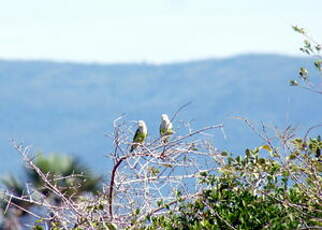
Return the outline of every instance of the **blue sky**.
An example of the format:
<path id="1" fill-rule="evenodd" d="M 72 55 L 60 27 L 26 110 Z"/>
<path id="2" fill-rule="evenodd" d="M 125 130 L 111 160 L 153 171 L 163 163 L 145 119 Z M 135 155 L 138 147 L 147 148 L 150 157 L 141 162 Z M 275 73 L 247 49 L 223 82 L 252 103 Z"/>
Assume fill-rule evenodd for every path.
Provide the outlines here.
<path id="1" fill-rule="evenodd" d="M 223 57 L 247 53 L 273 53 L 299 55 L 298 48 L 301 43 L 301 37 L 291 30 L 291 25 L 296 24 L 305 27 L 317 40 L 322 41 L 322 18 L 321 14 L 322 0 L 272 0 L 268 1 L 248 0 L 228 0 L 224 1 L 208 0 L 78 0 L 12 0 L 8 1 L 0 0 L 0 58 L 11 59 L 45 59 L 62 61 L 99 62 L 150 62 L 159 63 L 200 59 L 211 57 Z"/>

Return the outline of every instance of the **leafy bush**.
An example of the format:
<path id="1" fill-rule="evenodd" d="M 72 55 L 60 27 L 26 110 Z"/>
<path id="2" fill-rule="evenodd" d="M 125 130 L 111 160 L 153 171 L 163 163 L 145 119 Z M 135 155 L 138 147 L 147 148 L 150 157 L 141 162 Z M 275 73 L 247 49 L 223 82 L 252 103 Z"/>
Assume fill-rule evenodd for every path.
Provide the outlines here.
<path id="1" fill-rule="evenodd" d="M 253 150 L 246 150 L 244 157 L 238 156 L 234 158 L 227 156 L 226 163 L 220 170 L 219 176 L 203 173 L 200 182 L 208 186 L 195 201 L 179 201 L 179 205 L 163 215 L 150 217 L 141 229 L 167 229 L 171 230 L 182 229 L 253 229 L 322 229 L 322 198 L 321 194 L 322 184 L 322 165 L 319 153 L 322 143 L 319 137 L 305 141 L 299 138 L 288 141 L 291 146 L 289 154 L 283 157 L 268 145 L 262 146 Z M 272 156 L 261 157 L 260 155 L 267 155 L 268 151 Z"/>

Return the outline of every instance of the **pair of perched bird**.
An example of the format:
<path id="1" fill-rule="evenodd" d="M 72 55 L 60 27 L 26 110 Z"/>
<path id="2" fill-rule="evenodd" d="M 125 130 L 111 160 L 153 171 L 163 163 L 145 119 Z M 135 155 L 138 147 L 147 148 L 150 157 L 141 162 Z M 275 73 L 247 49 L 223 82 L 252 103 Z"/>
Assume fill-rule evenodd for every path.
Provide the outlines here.
<path id="1" fill-rule="evenodd" d="M 143 120 L 139 120 L 138 123 L 138 127 L 133 138 L 133 143 L 131 146 L 130 152 L 131 152 L 141 144 L 144 142 L 148 134 L 148 130 L 146 125 L 144 121 Z M 161 141 L 163 142 L 167 142 L 170 135 L 171 135 L 175 132 L 173 130 L 173 126 L 167 114 L 162 114 L 161 116 L 160 133 Z"/>

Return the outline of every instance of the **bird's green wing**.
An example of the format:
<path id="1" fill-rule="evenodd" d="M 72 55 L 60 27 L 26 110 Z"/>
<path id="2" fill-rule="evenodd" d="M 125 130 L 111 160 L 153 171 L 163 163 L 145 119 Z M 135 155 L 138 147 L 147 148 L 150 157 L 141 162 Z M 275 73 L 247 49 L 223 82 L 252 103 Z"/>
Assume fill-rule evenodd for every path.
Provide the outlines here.
<path id="1" fill-rule="evenodd" d="M 160 135 L 163 136 L 165 135 L 166 131 L 166 129 L 165 128 L 161 128 L 160 126 Z"/>
<path id="2" fill-rule="evenodd" d="M 175 132 L 171 129 L 160 128 L 160 135 L 162 136 L 175 134 L 173 133 Z"/>
<path id="3" fill-rule="evenodd" d="M 139 145 L 136 143 L 143 143 L 147 135 L 147 133 L 144 133 L 139 130 L 141 129 L 137 129 L 137 130 L 133 138 L 133 143 L 131 147 L 130 152 L 131 152 Z"/>
<path id="4" fill-rule="evenodd" d="M 134 136 L 133 141 L 133 142 L 138 143 L 142 143 L 145 139 L 147 135 L 140 131 L 140 129 L 137 129 L 137 130 Z"/>

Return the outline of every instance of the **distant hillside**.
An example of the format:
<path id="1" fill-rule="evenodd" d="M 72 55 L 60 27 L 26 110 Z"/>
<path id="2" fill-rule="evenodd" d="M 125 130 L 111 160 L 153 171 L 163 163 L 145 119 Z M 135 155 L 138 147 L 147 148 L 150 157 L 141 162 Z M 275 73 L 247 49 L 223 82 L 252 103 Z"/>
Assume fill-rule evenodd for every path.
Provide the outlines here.
<path id="1" fill-rule="evenodd" d="M 151 135 L 157 135 L 160 113 L 172 114 L 184 103 L 189 101 L 193 103 L 179 114 L 178 120 L 192 120 L 192 126 L 196 128 L 206 125 L 225 123 L 227 139 L 218 131 L 213 138 L 218 147 L 241 153 L 245 147 L 251 147 L 261 143 L 242 122 L 232 119 L 231 116 L 240 115 L 251 119 L 285 127 L 288 123 L 296 125 L 301 129 L 321 121 L 321 106 L 315 106 L 321 102 L 321 97 L 306 91 L 288 86 L 288 80 L 295 77 L 299 67 L 311 63 L 308 59 L 271 55 L 245 55 L 224 59 L 213 59 L 182 63 L 161 65 L 139 64 L 116 64 L 112 65 L 61 63 L 38 61 L 0 61 L 0 149 L 2 158 L 0 173 L 16 170 L 17 165 L 21 164 L 18 156 L 9 144 L 8 139 L 13 138 L 34 146 L 34 151 L 61 152 L 77 155 L 101 172 L 106 172 L 110 165 L 104 156 L 110 149 L 110 141 L 103 135 L 112 129 L 112 121 L 122 113 L 126 113 L 128 120 L 145 119 L 149 126 Z M 182 125 L 178 121 L 177 126 Z"/>

